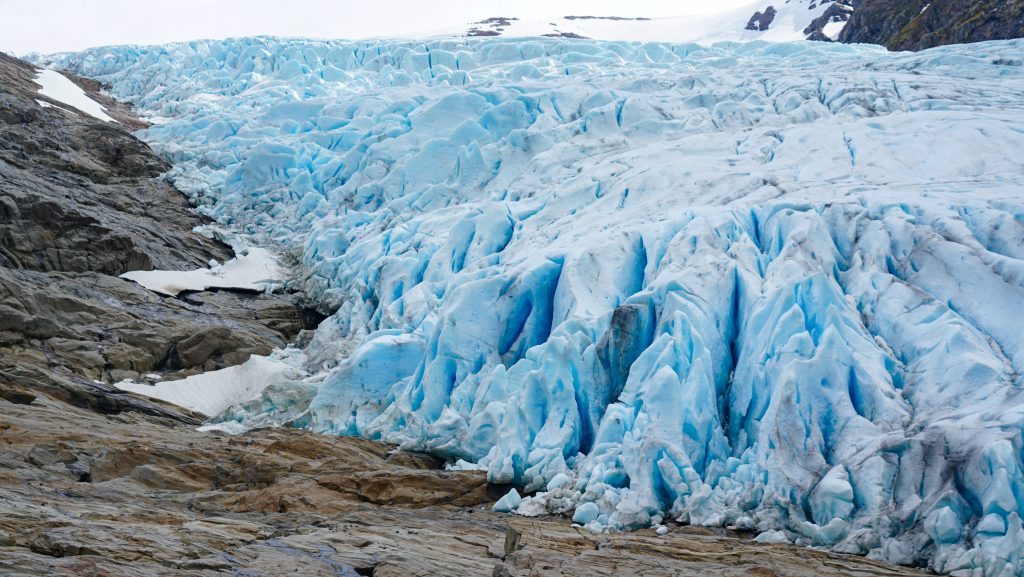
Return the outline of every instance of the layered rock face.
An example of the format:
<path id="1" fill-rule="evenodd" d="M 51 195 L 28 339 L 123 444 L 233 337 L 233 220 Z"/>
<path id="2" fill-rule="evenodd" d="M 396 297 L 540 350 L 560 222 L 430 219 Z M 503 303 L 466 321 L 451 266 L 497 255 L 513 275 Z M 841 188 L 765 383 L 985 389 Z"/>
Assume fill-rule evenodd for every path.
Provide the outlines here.
<path id="1" fill-rule="evenodd" d="M 96 272 L 115 276 L 131 270 L 183 267 L 204 267 L 209 259 L 228 259 L 229 248 L 190 231 L 203 222 L 191 212 L 183 195 L 157 176 L 170 168 L 150 151 L 149 147 L 124 131 L 140 127 L 140 123 L 126 119 L 127 109 L 100 95 L 92 93 L 129 124 L 119 126 L 65 110 L 66 105 L 37 92 L 34 67 L 0 53 L 0 185 L 3 195 L 0 199 L 0 264 L 6 268 L 50 272 Z"/>

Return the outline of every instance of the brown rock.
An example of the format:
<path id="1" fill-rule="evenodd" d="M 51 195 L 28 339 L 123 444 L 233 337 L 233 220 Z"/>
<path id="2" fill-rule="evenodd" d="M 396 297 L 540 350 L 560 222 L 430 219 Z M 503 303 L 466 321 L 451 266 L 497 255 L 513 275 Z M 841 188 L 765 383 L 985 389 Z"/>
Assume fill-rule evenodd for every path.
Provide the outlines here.
<path id="1" fill-rule="evenodd" d="M 417 507 L 446 504 L 469 506 L 488 501 L 486 475 L 483 471 L 428 471 L 400 468 L 381 471 L 368 471 L 351 474 L 329 475 L 317 478 L 317 483 L 321 486 L 358 499 L 381 505 L 391 505 Z"/>
<path id="2" fill-rule="evenodd" d="M 129 370 L 138 373 L 142 373 L 150 371 L 155 367 L 155 360 L 152 355 L 144 350 L 126 343 L 116 343 L 104 349 L 103 354 L 108 365 L 114 369 Z"/>
<path id="3" fill-rule="evenodd" d="M 231 330 L 226 327 L 220 326 L 204 328 L 177 343 L 177 353 L 183 367 L 201 366 L 204 362 L 219 351 L 222 346 L 229 347 L 237 342 L 227 342 L 231 335 Z"/>
<path id="4" fill-rule="evenodd" d="M 400 575 L 463 576 L 470 575 L 553 576 L 574 575 L 740 577 L 776 574 L 791 577 L 910 577 L 924 574 L 859 558 L 787 546 L 758 544 L 743 536 L 677 526 L 665 537 L 648 530 L 621 534 L 591 534 L 571 526 L 567 517 L 529 518 L 491 513 L 482 492 L 487 487 L 482 473 L 407 468 L 395 462 L 423 462 L 417 455 L 399 456 L 394 447 L 355 438 L 325 437 L 293 429 L 269 429 L 233 436 L 200 433 L 193 428 L 137 413 L 109 417 L 55 402 L 19 406 L 0 400 L 4 420 L 0 438 L 0 571 L 13 575 L 196 576 L 229 575 Z M 91 461 L 91 477 L 68 475 L 68 471 Z"/>

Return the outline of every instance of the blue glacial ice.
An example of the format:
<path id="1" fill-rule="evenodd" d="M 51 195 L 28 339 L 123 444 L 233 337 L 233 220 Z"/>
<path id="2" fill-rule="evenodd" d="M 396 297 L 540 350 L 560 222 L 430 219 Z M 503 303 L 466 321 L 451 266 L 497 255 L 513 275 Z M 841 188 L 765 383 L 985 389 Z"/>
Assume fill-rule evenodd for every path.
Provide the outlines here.
<path id="1" fill-rule="evenodd" d="M 298 273 L 292 284 L 333 314 L 318 328 L 305 357 L 321 384 L 232 410 L 230 418 L 264 423 L 276 413 L 318 432 L 379 438 L 487 468 L 491 481 L 518 484 L 531 496 L 503 501 L 522 514 L 565 511 L 594 531 L 655 526 L 667 520 L 753 529 L 769 540 L 827 547 L 968 577 L 1024 576 L 1024 330 L 1024 41 L 986 43 L 908 54 L 864 46 L 748 43 L 709 46 L 531 39 L 329 42 L 254 38 L 152 47 L 116 47 L 51 57 L 51 64 L 107 82 L 113 95 L 133 103 L 156 123 L 139 134 L 175 165 L 169 176 L 215 219 L 294 259 Z"/>

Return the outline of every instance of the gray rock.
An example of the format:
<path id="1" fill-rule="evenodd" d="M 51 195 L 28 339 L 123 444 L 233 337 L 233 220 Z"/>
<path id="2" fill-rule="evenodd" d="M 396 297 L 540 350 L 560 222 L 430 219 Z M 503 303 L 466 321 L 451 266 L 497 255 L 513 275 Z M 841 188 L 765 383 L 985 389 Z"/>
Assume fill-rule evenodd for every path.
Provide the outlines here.
<path id="1" fill-rule="evenodd" d="M 33 67 L 0 53 L 0 262 L 2 266 L 27 270 L 78 272 L 94 271 L 116 275 L 132 270 L 204 266 L 212 257 L 222 261 L 230 257 L 229 247 L 192 232 L 193 227 L 203 222 L 190 209 L 185 197 L 160 177 L 170 166 L 154 155 L 148 146 L 129 134 L 124 127 L 53 107 L 43 108 L 35 100 L 49 100 L 36 91 Z M 115 111 L 125 108 L 108 102 Z"/>
<path id="2" fill-rule="evenodd" d="M 189 367 L 201 366 L 211 357 L 225 347 L 232 347 L 237 348 L 237 342 L 232 337 L 231 330 L 226 327 L 220 326 L 202 328 L 196 333 L 179 341 L 176 346 L 176 351 L 182 366 Z"/>
<path id="3" fill-rule="evenodd" d="M 763 31 L 768 30 L 778 11 L 772 6 L 768 6 L 764 12 L 758 11 L 755 12 L 748 21 L 746 28 L 747 30 L 758 31 Z"/>
<path id="4" fill-rule="evenodd" d="M 826 25 L 832 22 L 847 22 L 853 11 L 852 0 L 837 0 L 830 5 L 822 14 L 813 20 L 803 31 L 808 40 L 831 42 L 833 39 L 825 35 L 823 30 Z"/>

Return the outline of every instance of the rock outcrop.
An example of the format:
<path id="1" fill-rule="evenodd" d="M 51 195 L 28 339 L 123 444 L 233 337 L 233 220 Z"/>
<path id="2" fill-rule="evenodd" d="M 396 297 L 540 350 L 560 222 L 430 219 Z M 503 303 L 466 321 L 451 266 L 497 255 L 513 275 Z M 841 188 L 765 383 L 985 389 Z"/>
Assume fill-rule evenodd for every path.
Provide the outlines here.
<path id="1" fill-rule="evenodd" d="M 759 31 L 768 30 L 777 13 L 776 9 L 772 6 L 768 6 L 764 11 L 765 12 L 758 11 L 753 14 L 746 25 L 746 30 Z"/>
<path id="2" fill-rule="evenodd" d="M 813 17 L 802 32 L 804 38 L 814 41 L 880 44 L 892 50 L 920 50 L 942 45 L 1019 38 L 1024 36 L 1024 0 L 954 0 L 939 2 L 928 0 L 795 0 L 769 6 L 752 14 L 744 29 L 752 31 L 766 31 L 780 19 L 784 20 L 795 15 L 796 22 L 804 22 L 803 18 Z M 786 18 L 780 16 L 776 6 L 787 12 Z M 803 17 L 798 13 L 818 10 Z"/>
<path id="3" fill-rule="evenodd" d="M 202 222 L 191 210 L 186 197 L 158 176 L 170 167 L 149 150 L 148 146 L 126 132 L 124 127 L 65 110 L 67 106 L 37 92 L 34 67 L 0 53 L 0 240 L 0 267 L 47 272 L 96 272 L 115 276 L 131 270 L 191 268 L 204 267 L 210 259 L 224 260 L 231 255 L 228 247 L 191 231 Z M 123 108 L 107 99 L 108 109 Z"/>
<path id="4" fill-rule="evenodd" d="M 925 0 L 861 0 L 854 4 L 855 9 L 848 23 L 837 38 L 840 42 L 882 44 L 892 50 L 919 50 L 942 45 L 1024 37 L 1024 0 L 951 0 L 940 2 Z"/>
<path id="5" fill-rule="evenodd" d="M 847 23 L 853 11 L 853 6 L 849 0 L 839 0 L 831 2 L 824 12 L 810 23 L 803 31 L 808 40 L 832 42 L 834 38 L 826 33 L 826 27 L 831 23 Z"/>

